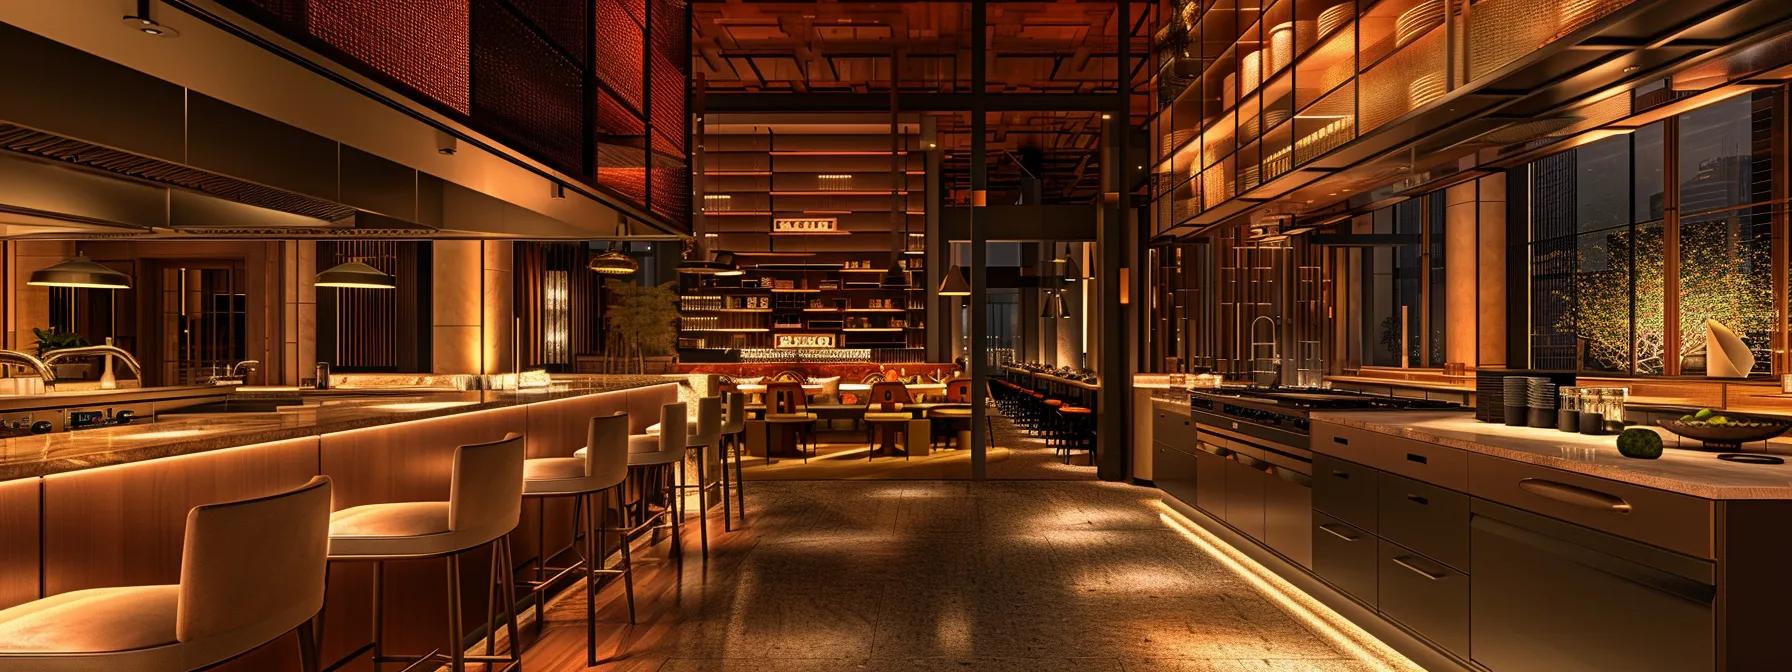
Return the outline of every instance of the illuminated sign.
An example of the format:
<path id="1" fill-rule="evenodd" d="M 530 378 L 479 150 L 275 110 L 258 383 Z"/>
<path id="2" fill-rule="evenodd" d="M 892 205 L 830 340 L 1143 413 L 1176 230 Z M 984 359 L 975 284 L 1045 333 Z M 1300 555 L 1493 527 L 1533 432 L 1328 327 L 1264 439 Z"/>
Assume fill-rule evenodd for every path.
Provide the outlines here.
<path id="1" fill-rule="evenodd" d="M 775 338 L 775 348 L 780 349 L 811 348 L 835 348 L 835 334 L 778 334 Z"/>
<path id="2" fill-rule="evenodd" d="M 839 231 L 839 223 L 837 218 L 831 217 L 814 217 L 810 218 L 775 218 L 772 223 L 772 233 L 835 233 Z"/>

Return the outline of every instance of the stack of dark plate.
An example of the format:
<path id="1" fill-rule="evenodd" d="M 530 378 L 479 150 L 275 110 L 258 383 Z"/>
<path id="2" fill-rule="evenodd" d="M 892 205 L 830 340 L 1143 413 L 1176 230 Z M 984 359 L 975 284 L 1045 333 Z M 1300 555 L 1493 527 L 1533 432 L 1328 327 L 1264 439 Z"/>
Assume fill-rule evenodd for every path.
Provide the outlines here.
<path id="1" fill-rule="evenodd" d="M 1527 400 L 1529 408 L 1529 426 L 1537 428 L 1551 428 L 1556 426 L 1556 409 L 1559 390 L 1558 386 L 1547 378 L 1532 377 L 1527 379 Z"/>
<path id="2" fill-rule="evenodd" d="M 1504 372 L 1492 370 L 1476 371 L 1476 419 L 1481 422 L 1498 423 L 1503 421 L 1504 382 L 1508 377 Z"/>
<path id="3" fill-rule="evenodd" d="M 1503 381 L 1502 387 L 1503 391 L 1502 399 L 1504 423 L 1509 426 L 1526 426 L 1528 422 L 1529 379 L 1522 376 L 1507 376 Z"/>

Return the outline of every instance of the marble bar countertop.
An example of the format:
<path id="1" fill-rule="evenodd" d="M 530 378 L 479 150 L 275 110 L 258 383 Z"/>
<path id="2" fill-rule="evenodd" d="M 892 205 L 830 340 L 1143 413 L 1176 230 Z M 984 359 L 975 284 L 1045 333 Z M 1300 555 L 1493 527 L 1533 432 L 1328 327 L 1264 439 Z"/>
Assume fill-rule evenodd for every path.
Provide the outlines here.
<path id="1" fill-rule="evenodd" d="M 1447 446 L 1464 450 L 1707 499 L 1792 499 L 1792 456 L 1782 465 L 1743 464 L 1718 460 L 1715 452 L 1676 448 L 1680 439 L 1662 428 L 1647 428 L 1662 434 L 1666 449 L 1661 459 L 1649 460 L 1627 458 L 1618 453 L 1615 435 L 1597 436 L 1476 421 L 1471 413 L 1452 411 L 1387 411 L 1365 412 L 1332 411 L 1311 413 L 1310 419 Z M 1789 445 L 1777 440 L 1769 445 L 1768 452 L 1785 453 Z M 1750 444 L 1750 452 L 1761 452 L 1760 444 Z"/>
<path id="2" fill-rule="evenodd" d="M 646 376 L 599 376 L 557 379 L 551 387 L 510 391 L 429 391 L 407 394 L 394 390 L 369 391 L 364 397 L 309 401 L 275 411 L 172 414 L 151 423 L 108 427 L 0 439 L 0 481 L 36 477 L 77 470 L 338 432 L 368 427 L 677 382 L 677 378 Z M 267 393 L 244 395 L 250 398 L 265 398 Z"/>

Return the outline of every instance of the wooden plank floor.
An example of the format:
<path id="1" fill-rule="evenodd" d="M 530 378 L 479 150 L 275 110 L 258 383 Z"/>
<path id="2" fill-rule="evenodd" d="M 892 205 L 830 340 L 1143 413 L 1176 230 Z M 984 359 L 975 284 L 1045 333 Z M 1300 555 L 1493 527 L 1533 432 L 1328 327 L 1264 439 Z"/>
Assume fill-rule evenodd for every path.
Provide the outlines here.
<path id="1" fill-rule="evenodd" d="M 620 672 L 902 670 L 1230 671 L 1369 670 L 1383 667 L 1346 656 L 1203 551 L 1165 519 L 1155 490 L 1113 483 L 1032 481 L 790 481 L 749 483 L 748 523 L 731 533 L 720 532 L 719 511 L 712 520 L 710 559 L 702 560 L 690 535 L 683 564 L 667 560 L 666 543 L 636 552 L 639 624 L 628 626 L 620 583 L 607 583 L 598 596 L 600 669 Z M 578 586 L 551 604 L 544 632 L 526 631 L 525 671 L 542 672 L 585 670 L 584 602 Z"/>

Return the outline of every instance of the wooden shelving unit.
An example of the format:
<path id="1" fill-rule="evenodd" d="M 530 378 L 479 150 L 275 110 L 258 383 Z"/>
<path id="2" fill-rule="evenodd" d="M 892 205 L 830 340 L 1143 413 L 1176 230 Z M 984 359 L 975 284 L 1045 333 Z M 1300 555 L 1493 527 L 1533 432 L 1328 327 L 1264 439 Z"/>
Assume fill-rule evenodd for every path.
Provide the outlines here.
<path id="1" fill-rule="evenodd" d="M 925 256 L 918 248 L 927 206 L 925 156 L 917 122 L 903 122 L 893 147 L 887 117 L 848 125 L 857 132 L 844 132 L 836 118 L 831 125 L 791 123 L 787 117 L 767 123 L 749 117 L 720 114 L 707 117 L 702 171 L 704 225 L 710 249 L 734 251 L 744 275 L 736 277 L 686 276 L 682 281 L 680 349 L 700 357 L 719 357 L 734 348 L 775 348 L 780 335 L 831 336 L 837 349 L 869 349 L 878 361 L 921 361 L 925 350 Z M 774 221 L 790 218 L 832 220 L 833 231 L 775 231 Z M 906 286 L 885 287 L 882 280 L 897 250 L 911 280 Z M 710 331 L 711 318 L 727 318 L 729 331 Z"/>

